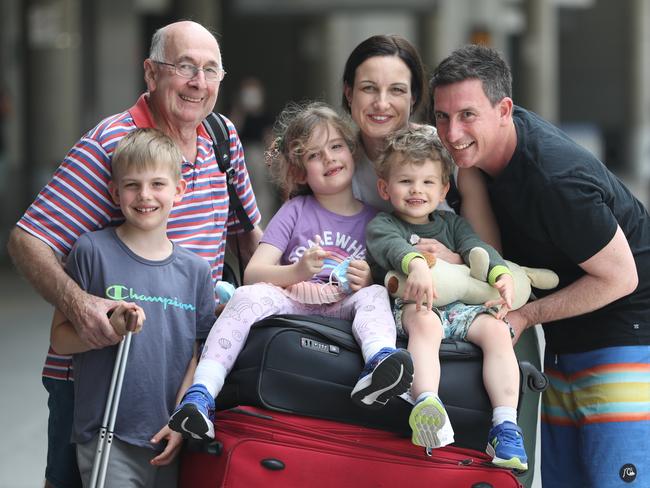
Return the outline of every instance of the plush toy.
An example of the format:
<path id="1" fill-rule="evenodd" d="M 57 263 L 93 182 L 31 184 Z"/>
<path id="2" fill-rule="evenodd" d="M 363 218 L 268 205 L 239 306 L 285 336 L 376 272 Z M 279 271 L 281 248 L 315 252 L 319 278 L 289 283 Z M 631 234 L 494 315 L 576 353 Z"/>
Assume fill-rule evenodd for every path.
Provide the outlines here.
<path id="1" fill-rule="evenodd" d="M 451 264 L 428 253 L 423 253 L 429 265 L 437 296 L 434 300 L 433 306 L 442 306 L 455 301 L 460 301 L 467 304 L 480 304 L 499 298 L 498 291 L 487 283 L 487 275 L 489 264 L 489 256 L 483 248 L 476 247 L 471 250 L 469 257 L 470 266 L 457 264 Z M 506 260 L 507 265 L 513 276 L 514 288 L 513 309 L 519 308 L 527 302 L 531 293 L 531 286 L 540 289 L 554 289 L 558 284 L 559 280 L 557 274 L 547 269 L 523 267 Z M 406 280 L 406 276 L 399 272 L 389 271 L 386 276 L 384 283 L 392 297 L 402 297 Z"/>

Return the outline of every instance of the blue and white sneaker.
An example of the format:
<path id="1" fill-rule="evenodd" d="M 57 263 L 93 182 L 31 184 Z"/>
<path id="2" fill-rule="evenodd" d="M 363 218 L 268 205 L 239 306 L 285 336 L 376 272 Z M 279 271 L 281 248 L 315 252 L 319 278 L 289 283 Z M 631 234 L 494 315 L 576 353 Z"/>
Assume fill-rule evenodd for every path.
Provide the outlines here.
<path id="1" fill-rule="evenodd" d="M 214 426 L 213 421 L 214 417 L 215 405 L 214 399 L 203 384 L 194 384 L 186 392 L 181 402 L 176 408 L 169 420 L 168 424 L 171 429 L 182 434 L 182 437 L 206 440 L 214 439 Z"/>
<path id="2" fill-rule="evenodd" d="M 441 401 L 434 395 L 429 395 L 417 402 L 413 408 L 409 417 L 409 424 L 412 430 L 412 443 L 430 449 L 440 447 L 445 444 L 440 439 L 439 433 L 448 421 L 447 413 Z M 453 429 L 452 431 L 452 440 L 453 438 Z"/>
<path id="3" fill-rule="evenodd" d="M 380 408 L 386 404 L 390 398 L 397 396 L 407 391 L 411 384 L 413 377 L 413 363 L 409 352 L 404 349 L 382 348 L 366 364 L 357 383 L 351 393 L 351 397 L 354 402 L 361 406 L 375 409 Z"/>
<path id="4" fill-rule="evenodd" d="M 490 429 L 486 451 L 488 455 L 492 456 L 492 463 L 498 466 L 511 469 L 521 472 L 528 470 L 527 457 L 524 446 L 522 431 L 517 424 L 506 421 Z"/>

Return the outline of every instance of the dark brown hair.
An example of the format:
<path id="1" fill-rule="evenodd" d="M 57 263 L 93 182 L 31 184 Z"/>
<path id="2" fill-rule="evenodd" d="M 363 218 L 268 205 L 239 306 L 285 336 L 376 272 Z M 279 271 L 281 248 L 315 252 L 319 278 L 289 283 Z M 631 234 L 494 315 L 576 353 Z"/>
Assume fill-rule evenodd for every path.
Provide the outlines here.
<path id="1" fill-rule="evenodd" d="M 380 56 L 397 56 L 404 62 L 411 72 L 411 90 L 413 101 L 413 113 L 416 112 L 426 95 L 426 78 L 421 58 L 416 48 L 406 39 L 398 35 L 375 35 L 361 42 L 351 53 L 346 62 L 343 74 L 343 86 L 353 87 L 355 82 L 356 70 L 367 59 Z M 342 98 L 342 106 L 346 112 L 350 114 L 350 106 L 344 92 Z"/>

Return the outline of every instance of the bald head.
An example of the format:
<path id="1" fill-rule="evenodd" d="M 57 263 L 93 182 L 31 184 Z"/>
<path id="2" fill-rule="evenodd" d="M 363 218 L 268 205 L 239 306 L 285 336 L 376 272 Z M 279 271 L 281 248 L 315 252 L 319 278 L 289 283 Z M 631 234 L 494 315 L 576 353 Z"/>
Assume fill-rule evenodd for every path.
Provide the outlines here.
<path id="1" fill-rule="evenodd" d="M 199 23 L 188 21 L 180 21 L 168 25 L 158 30 L 153 36 L 150 57 L 144 61 L 144 75 L 147 86 L 149 106 L 156 121 L 156 126 L 182 146 L 178 134 L 183 133 L 185 139 L 195 144 L 196 128 L 214 107 L 218 95 L 221 78 L 211 76 L 223 69 L 220 50 L 215 36 Z M 206 69 L 210 70 L 210 80 L 206 76 Z"/>
<path id="2" fill-rule="evenodd" d="M 204 43 L 204 45 L 213 45 L 214 49 L 217 54 L 219 65 L 221 65 L 221 55 L 219 45 L 214 35 L 202 25 L 196 22 L 190 21 L 180 21 L 166 25 L 157 30 L 153 35 L 150 49 L 149 58 L 153 60 L 161 61 L 166 59 L 167 54 L 166 50 L 169 45 L 192 44 L 199 42 Z"/>

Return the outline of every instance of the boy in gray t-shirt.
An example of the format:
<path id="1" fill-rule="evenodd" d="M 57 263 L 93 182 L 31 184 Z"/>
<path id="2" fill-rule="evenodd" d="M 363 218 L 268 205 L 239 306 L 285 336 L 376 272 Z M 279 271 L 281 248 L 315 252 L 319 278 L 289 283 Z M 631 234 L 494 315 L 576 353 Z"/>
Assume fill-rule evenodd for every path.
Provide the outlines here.
<path id="1" fill-rule="evenodd" d="M 180 201 L 186 185 L 180 174 L 182 154 L 173 141 L 156 129 L 136 129 L 121 140 L 113 155 L 111 195 L 124 214 L 125 222 L 120 226 L 82 235 L 68 257 L 65 269 L 82 288 L 92 294 L 117 300 L 111 319 L 117 333 L 125 334 L 124 322 L 127 314 L 134 310 L 138 316 L 138 335 L 133 337 L 124 379 L 106 478 L 107 486 L 127 486 L 129 480 L 140 480 L 142 486 L 175 487 L 177 479 L 176 456 L 181 446 L 181 436 L 165 426 L 170 414 L 187 387 L 184 378 L 192 376 L 196 363 L 196 340 L 206 338 L 214 319 L 215 297 L 208 261 L 171 242 L 167 236 L 167 219 L 174 203 Z M 56 310 L 53 318 L 51 339 L 54 350 L 64 354 L 74 354 L 75 396 L 72 441 L 77 443 L 77 456 L 84 486 L 89 482 L 117 347 L 89 350 L 60 311 Z"/>

